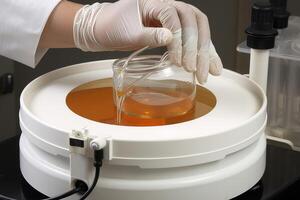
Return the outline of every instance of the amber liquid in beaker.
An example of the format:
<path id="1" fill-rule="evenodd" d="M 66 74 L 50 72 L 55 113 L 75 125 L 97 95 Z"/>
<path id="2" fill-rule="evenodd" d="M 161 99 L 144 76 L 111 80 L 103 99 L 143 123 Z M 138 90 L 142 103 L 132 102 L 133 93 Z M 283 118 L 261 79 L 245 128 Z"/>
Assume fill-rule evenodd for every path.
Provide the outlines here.
<path id="1" fill-rule="evenodd" d="M 202 116 L 210 112 L 216 104 L 216 98 L 210 91 L 200 86 L 197 85 L 195 101 L 192 101 L 192 98 L 186 96 L 181 92 L 170 90 L 160 91 L 160 96 L 155 97 L 152 93 L 157 92 L 154 87 L 154 89 L 138 87 L 131 92 L 139 94 L 126 97 L 122 107 L 122 119 L 119 125 L 136 126 L 154 126 L 178 123 L 191 120 Z M 113 97 L 113 87 L 110 85 L 111 79 L 103 79 L 80 86 L 69 93 L 66 99 L 66 102 L 68 106 L 72 111 L 81 116 L 99 122 L 117 125 L 117 112 Z M 174 103 L 172 103 L 172 97 L 174 97 Z"/>

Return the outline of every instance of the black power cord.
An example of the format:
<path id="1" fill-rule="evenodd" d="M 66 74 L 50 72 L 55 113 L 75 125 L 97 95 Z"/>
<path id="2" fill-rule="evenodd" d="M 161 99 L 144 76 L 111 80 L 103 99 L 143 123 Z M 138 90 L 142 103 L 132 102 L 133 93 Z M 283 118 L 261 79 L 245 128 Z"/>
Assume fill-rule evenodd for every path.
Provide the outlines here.
<path id="1" fill-rule="evenodd" d="M 103 151 L 103 149 L 99 150 L 94 150 L 94 162 L 95 172 L 95 176 L 93 182 L 91 186 L 86 193 L 84 193 L 82 197 L 81 196 L 80 200 L 85 200 L 90 194 L 94 189 L 98 181 L 98 180 L 100 173 L 100 169 L 102 165 L 102 161 L 104 156 Z"/>
<path id="2" fill-rule="evenodd" d="M 58 196 L 44 199 L 42 200 L 58 200 L 68 197 L 77 193 L 84 193 L 88 190 L 88 186 L 83 181 L 77 180 L 75 184 L 75 188 L 65 193 Z"/>
<path id="3" fill-rule="evenodd" d="M 81 194 L 86 192 L 88 190 L 88 186 L 82 181 L 78 180 L 75 184 L 75 188 L 65 193 L 58 196 L 44 199 L 42 200 L 60 200 L 64 198 L 68 197 L 74 194 L 79 193 Z M 14 199 L 3 195 L 0 195 L 0 200 L 16 200 L 18 199 Z"/>
<path id="4" fill-rule="evenodd" d="M 17 200 L 3 195 L 0 195 L 0 199 L 3 200 Z"/>
<path id="5" fill-rule="evenodd" d="M 94 158 L 95 176 L 93 182 L 90 188 L 82 181 L 78 180 L 75 184 L 75 188 L 65 193 L 58 196 L 44 199 L 42 200 L 60 200 L 62 199 L 70 196 L 77 193 L 82 194 L 82 195 L 79 200 L 83 200 L 87 198 L 94 189 L 97 184 L 99 177 L 100 173 L 100 169 L 102 165 L 103 155 L 103 151 L 102 149 L 100 150 L 94 150 Z M 18 199 L 11 198 L 0 194 L 0 200 L 16 200 Z"/>

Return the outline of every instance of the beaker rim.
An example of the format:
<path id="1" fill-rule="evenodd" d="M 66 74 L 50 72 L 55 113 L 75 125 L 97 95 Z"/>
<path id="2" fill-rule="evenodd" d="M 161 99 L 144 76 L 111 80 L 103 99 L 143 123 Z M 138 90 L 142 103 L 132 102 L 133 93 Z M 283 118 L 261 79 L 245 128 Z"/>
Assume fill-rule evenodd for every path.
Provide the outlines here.
<path id="1" fill-rule="evenodd" d="M 128 60 L 128 57 L 123 58 L 115 60 L 113 63 L 113 69 L 114 71 L 125 70 L 126 73 L 130 73 L 134 74 L 139 73 L 144 73 L 156 71 L 159 71 L 166 68 L 170 67 L 170 65 L 172 65 L 170 61 L 167 61 L 163 64 L 160 63 L 162 55 L 144 55 L 140 56 L 137 56 L 131 59 L 125 69 L 122 68 L 127 60 Z"/>

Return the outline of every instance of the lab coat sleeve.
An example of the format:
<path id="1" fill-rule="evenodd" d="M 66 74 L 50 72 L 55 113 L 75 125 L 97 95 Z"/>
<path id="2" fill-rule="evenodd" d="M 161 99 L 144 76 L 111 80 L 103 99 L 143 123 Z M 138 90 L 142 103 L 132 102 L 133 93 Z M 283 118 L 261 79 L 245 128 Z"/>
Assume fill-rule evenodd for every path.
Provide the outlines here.
<path id="1" fill-rule="evenodd" d="M 0 55 L 7 57 L 20 62 L 34 68 L 47 51 L 49 49 L 37 49 L 38 45 L 42 32 L 47 21 L 52 11 L 61 0 L 1 0 L 0 5 Z"/>

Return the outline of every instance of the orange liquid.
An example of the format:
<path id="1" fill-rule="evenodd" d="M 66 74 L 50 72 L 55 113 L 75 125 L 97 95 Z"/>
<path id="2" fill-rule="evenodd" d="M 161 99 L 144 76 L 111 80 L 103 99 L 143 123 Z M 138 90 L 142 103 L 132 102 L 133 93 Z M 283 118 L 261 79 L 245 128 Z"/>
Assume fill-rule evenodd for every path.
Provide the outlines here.
<path id="1" fill-rule="evenodd" d="M 139 94 L 126 97 L 123 104 L 121 125 L 134 126 L 154 126 L 178 123 L 191 120 L 202 116 L 210 112 L 216 104 L 216 98 L 210 91 L 200 86 L 197 86 L 195 101 L 193 101 L 182 93 L 174 91 L 164 91 L 164 95 L 158 97 L 160 98 L 150 99 L 154 97 L 148 93 L 155 92 L 153 89 L 145 88 L 134 88 L 133 93 Z M 67 95 L 66 102 L 69 108 L 75 113 L 83 117 L 99 122 L 117 125 L 117 112 L 113 97 L 113 90 L 111 82 L 111 79 L 102 79 L 85 84 L 76 88 Z M 172 103 L 172 97 L 174 97 L 174 102 Z"/>

